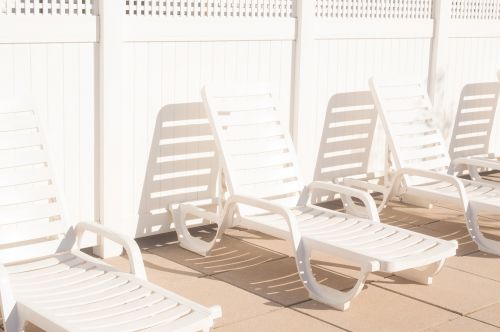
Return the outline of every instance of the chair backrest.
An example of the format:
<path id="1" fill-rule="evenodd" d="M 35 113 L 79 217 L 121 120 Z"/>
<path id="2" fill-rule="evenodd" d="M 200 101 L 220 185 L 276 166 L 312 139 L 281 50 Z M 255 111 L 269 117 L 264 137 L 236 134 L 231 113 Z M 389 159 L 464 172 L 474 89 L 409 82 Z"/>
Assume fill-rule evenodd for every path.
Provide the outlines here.
<path id="1" fill-rule="evenodd" d="M 67 250 L 72 240 L 65 236 L 71 229 L 66 222 L 64 210 L 52 172 L 45 140 L 33 107 L 29 103 L 19 100 L 2 100 L 0 104 L 0 262 L 4 263 L 47 255 L 62 250 Z"/>
<path id="2" fill-rule="evenodd" d="M 386 83 L 372 78 L 369 82 L 376 106 L 385 130 L 394 165 L 397 169 L 405 167 L 409 167 L 433 171 L 444 172 L 449 168 L 450 160 L 445 142 L 434 116 L 433 108 L 427 92 L 425 84 L 412 82 L 394 82 Z M 421 178 L 406 178 L 407 184 L 416 184 L 428 181 Z"/>
<path id="3" fill-rule="evenodd" d="M 264 84 L 241 86 L 235 84 L 224 86 L 207 86 L 203 89 L 202 94 L 222 162 L 224 173 L 224 178 L 230 194 L 243 194 L 276 201 L 291 207 L 296 205 L 304 185 L 300 176 L 296 154 L 290 135 L 280 119 L 279 113 L 275 106 L 270 87 Z M 254 212 L 254 208 L 240 207 L 240 213 L 245 214 Z"/>
<path id="4" fill-rule="evenodd" d="M 489 144 L 493 128 L 494 119 L 498 103 L 500 92 L 500 82 L 483 82 L 465 85 L 461 94 L 450 144 L 449 152 L 452 159 L 463 157 L 489 157 Z"/>

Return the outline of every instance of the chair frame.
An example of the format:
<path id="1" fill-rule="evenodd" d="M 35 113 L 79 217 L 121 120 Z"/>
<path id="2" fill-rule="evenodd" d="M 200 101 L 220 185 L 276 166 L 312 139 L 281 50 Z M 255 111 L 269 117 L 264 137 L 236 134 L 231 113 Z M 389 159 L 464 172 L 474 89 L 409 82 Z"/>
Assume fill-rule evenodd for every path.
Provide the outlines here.
<path id="1" fill-rule="evenodd" d="M 459 207 L 463 212 L 468 231 L 470 236 L 478 246 L 480 250 L 491 254 L 500 255 L 500 243 L 485 237 L 480 230 L 478 222 L 478 211 L 489 213 L 500 213 L 500 205 L 494 207 L 470 200 L 466 191 L 463 180 L 455 176 L 458 171 L 464 167 L 468 168 L 473 181 L 489 186 L 500 189 L 499 184 L 482 178 L 479 173 L 480 169 L 487 168 L 500 171 L 500 163 L 489 160 L 466 157 L 450 160 L 445 143 L 438 126 L 428 126 L 433 128 L 440 138 L 432 143 L 442 148 L 441 154 L 443 159 L 441 163 L 449 162 L 445 173 L 431 170 L 420 169 L 402 165 L 398 158 L 394 158 L 396 171 L 386 168 L 386 177 L 392 179 L 384 196 L 384 200 L 379 206 L 379 212 L 385 207 L 390 199 L 397 196 L 402 201 L 409 204 L 430 208 L 433 203 L 446 204 Z M 385 104 L 382 99 L 380 90 L 383 85 L 374 78 L 370 78 L 369 83 L 380 118 L 381 117 L 388 142 L 390 154 L 397 157 L 398 151 L 396 146 L 395 137 L 392 126 L 387 117 Z M 411 184 L 410 176 L 448 183 L 456 189 L 458 196 L 452 198 L 437 194 L 430 193 Z M 426 92 L 422 92 L 423 102 L 428 109 L 432 110 L 432 104 Z M 390 86 L 397 86 L 409 84 L 420 84 L 413 81 L 401 81 L 396 83 L 386 83 Z"/>
<path id="2" fill-rule="evenodd" d="M 285 238 L 289 239 L 291 243 L 299 276 L 311 298 L 340 310 L 347 310 L 353 298 L 359 294 L 363 287 L 370 272 L 390 270 L 408 279 L 425 284 L 430 284 L 434 275 L 441 269 L 446 258 L 454 254 L 457 246 L 456 242 L 442 241 L 448 245 L 453 253 L 447 253 L 420 263 L 424 268 L 416 268 L 408 262 L 404 267 L 382 268 L 379 261 L 372 259 L 363 259 L 346 249 L 337 246 L 334 251 L 330 245 L 302 236 L 298 220 L 290 208 L 284 204 L 250 195 L 235 192 L 231 177 L 224 176 L 230 194 L 222 209 L 218 213 L 208 212 L 188 204 L 181 204 L 177 210 L 171 211 L 176 221 L 176 230 L 179 237 L 180 245 L 184 248 L 202 255 L 209 255 L 216 244 L 220 242 L 225 229 L 234 225 L 237 220 L 247 219 L 241 213 L 240 206 L 247 206 L 255 208 L 281 216 L 286 223 L 288 232 Z M 312 271 L 310 256 L 313 249 L 327 252 L 332 255 L 349 259 L 359 266 L 359 272 L 355 286 L 347 291 L 340 291 L 320 284 L 316 279 Z M 338 184 L 314 181 L 302 187 L 296 205 L 310 207 L 312 192 L 320 191 L 340 194 L 346 207 L 355 212 L 358 217 L 376 224 L 380 221 L 374 200 L 367 192 Z M 187 214 L 212 221 L 219 226 L 213 241 L 206 242 L 191 236 L 185 222 Z M 203 98 L 217 144 L 224 173 L 231 167 L 231 162 L 226 155 L 223 140 L 220 136 L 218 122 L 213 113 L 210 87 L 205 87 L 202 91 Z M 296 155 L 291 138 L 285 128 L 281 128 L 283 138 L 286 142 L 287 149 L 292 155 L 290 163 L 295 171 L 294 176 L 300 182 L 300 173 L 297 167 Z M 252 94 L 269 93 L 271 89 L 266 85 L 257 85 L 250 88 Z M 348 206 L 353 203 L 352 198 L 360 200 L 364 206 Z M 333 211 L 314 206 L 314 210 L 322 210 L 331 213 Z M 276 236 L 271 230 L 267 229 L 268 234 Z M 236 87 L 237 94 L 242 92 Z"/>
<path id="3" fill-rule="evenodd" d="M 51 228 L 43 233 L 27 228 L 26 234 L 18 234 L 13 238 L 4 234 L 2 241 L 3 246 L 0 250 L 0 306 L 6 332 L 22 331 L 27 320 L 49 331 L 65 331 L 66 329 L 54 320 L 49 310 L 44 308 L 35 308 L 47 313 L 47 316 L 21 302 L 12 283 L 12 275 L 9 275 L 9 269 L 25 264 L 36 264 L 37 261 L 54 258 L 67 254 L 82 261 L 94 264 L 102 271 L 109 272 L 125 278 L 166 298 L 176 300 L 194 311 L 190 314 L 170 322 L 168 328 L 185 331 L 192 330 L 210 331 L 213 321 L 221 316 L 221 310 L 219 306 L 207 308 L 148 282 L 140 249 L 134 239 L 96 223 L 80 222 L 73 226 L 68 217 L 66 205 L 51 170 L 51 160 L 43 130 L 31 102 L 15 99 L 13 100 L 0 100 L 0 113 L 31 113 L 29 127 L 19 127 L 14 130 L 36 129 L 37 142 L 28 144 L 41 147 L 39 151 L 44 153 L 44 160 L 37 160 L 31 164 L 43 164 L 47 174 L 47 180 L 41 180 L 56 189 L 54 193 L 46 194 L 43 199 L 58 205 L 57 213 L 51 215 L 56 215 L 61 218 L 54 222 L 58 228 Z M 129 261 L 130 273 L 122 273 L 103 261 L 81 252 L 85 233 L 93 233 L 102 238 L 110 240 L 122 246 L 127 254 Z M 34 244 L 24 244 L 24 241 L 37 240 Z M 54 240 L 45 240 L 49 236 Z M 0 229 L 5 226 L 0 223 Z M 15 148 L 20 144 L 14 143 Z M 13 222 L 16 226 L 21 223 Z M 32 198 L 25 198 L 28 202 Z M 37 218 L 46 219 L 46 216 Z"/>

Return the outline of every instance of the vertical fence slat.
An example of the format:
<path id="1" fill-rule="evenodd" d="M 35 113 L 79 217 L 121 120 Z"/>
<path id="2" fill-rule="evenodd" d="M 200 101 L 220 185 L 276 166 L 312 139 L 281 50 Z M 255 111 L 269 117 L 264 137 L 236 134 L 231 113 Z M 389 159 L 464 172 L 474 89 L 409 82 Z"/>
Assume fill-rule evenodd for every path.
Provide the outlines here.
<path id="1" fill-rule="evenodd" d="M 41 10 L 40 4 L 40 0 L 34 0 L 33 9 L 33 14 L 36 15 L 40 15 L 40 8 Z"/>
<path id="2" fill-rule="evenodd" d="M 446 83 L 446 76 L 448 57 L 448 47 L 449 23 L 451 16 L 451 5 L 449 0 L 435 0 L 434 7 L 435 16 L 434 23 L 434 36 L 432 46 L 431 62 L 429 72 L 429 94 L 436 108 L 439 109 L 440 105 L 444 98 Z"/>
<path id="3" fill-rule="evenodd" d="M 294 140 L 300 160 L 304 161 L 302 164 L 303 177 L 307 181 L 311 180 L 314 168 L 313 164 L 315 159 L 312 149 L 311 140 L 313 135 L 300 135 L 300 133 L 314 133 L 314 119 L 309 115 L 307 110 L 314 104 L 314 89 L 311 83 L 315 80 L 310 65 L 314 63 L 314 22 L 315 10 L 313 1 L 307 0 L 299 0 L 296 2 L 297 14 L 297 37 L 295 45 L 294 83 L 293 92 L 294 100 L 292 122 L 293 120 L 293 134 Z"/>

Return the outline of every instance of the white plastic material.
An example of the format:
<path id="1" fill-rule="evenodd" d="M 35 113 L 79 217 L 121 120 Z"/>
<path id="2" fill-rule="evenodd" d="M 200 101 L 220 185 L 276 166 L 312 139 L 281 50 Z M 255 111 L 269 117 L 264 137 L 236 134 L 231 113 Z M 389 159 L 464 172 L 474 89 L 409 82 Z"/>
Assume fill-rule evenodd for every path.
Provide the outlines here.
<path id="1" fill-rule="evenodd" d="M 482 181 L 481 177 L 478 170 L 498 169 L 500 165 L 496 159 L 494 154 L 490 149 L 490 144 L 494 128 L 495 116 L 497 111 L 500 98 L 500 81 L 488 82 L 473 83 L 465 85 L 462 91 L 459 102 L 453 130 L 450 143 L 449 152 L 452 159 L 464 158 L 468 157 L 479 158 L 486 160 L 485 166 L 467 164 L 467 167 L 458 167 L 454 171 L 462 171 L 468 168 L 468 173 L 473 180 Z"/>
<path id="2" fill-rule="evenodd" d="M 434 203 L 457 206 L 463 211 L 468 231 L 471 237 L 482 251 L 498 255 L 500 254 L 500 243 L 485 237 L 480 230 L 477 219 L 479 212 L 500 214 L 500 187 L 497 183 L 481 179 L 477 170 L 486 168 L 500 170 L 500 163 L 489 160 L 469 158 L 458 158 L 451 161 L 441 133 L 435 121 L 431 103 L 425 89 L 425 85 L 413 82 L 397 83 L 398 82 L 383 83 L 372 78 L 369 82 L 372 93 L 387 136 L 393 163 L 397 171 L 393 179 L 389 193 L 385 198 L 381 209 L 392 196 L 398 196 L 405 202 L 424 206 L 428 206 Z M 455 171 L 462 166 L 468 167 L 475 180 L 471 181 L 455 177 Z M 387 168 L 386 172 L 392 171 Z"/>
<path id="3" fill-rule="evenodd" d="M 457 242 L 450 242 L 380 223 L 375 204 L 370 195 L 360 190 L 325 182 L 314 182 L 306 186 L 301 179 L 293 143 L 287 131 L 283 126 L 268 86 L 258 85 L 239 86 L 235 84 L 230 86 L 206 87 L 202 93 L 222 162 L 224 176 L 230 196 L 217 217 L 218 231 L 215 239 L 208 244 L 190 236 L 183 218 L 187 214 L 193 214 L 203 218 L 207 217 L 203 211 L 182 204 L 177 224 L 181 245 L 185 248 L 207 255 L 228 226 L 236 224 L 291 241 L 299 275 L 311 298 L 341 310 L 346 310 L 355 296 L 359 294 L 369 273 L 374 271 L 395 272 L 412 269 L 404 273 L 407 278 L 428 284 L 445 259 L 456 254 Z M 350 291 L 340 291 L 320 284 L 313 275 L 310 263 L 311 253 L 314 249 L 352 261 L 360 270 L 357 283 Z M 362 216 L 348 214 L 318 207 L 310 203 L 311 193 L 316 190 L 338 193 L 343 197 L 355 198 L 364 203 L 364 209 L 356 209 Z M 413 269 L 427 265 L 429 268 L 414 273 Z"/>
<path id="4" fill-rule="evenodd" d="M 46 143 L 32 106 L 22 101 L 0 101 L 0 294 L 4 331 L 23 331 L 25 322 L 29 321 L 47 331 L 131 331 L 152 329 L 166 331 L 207 331 L 212 327 L 214 319 L 220 317 L 220 307 L 207 308 L 147 282 L 140 250 L 134 240 L 110 230 L 98 224 L 80 223 L 75 226 L 68 221 L 51 169 Z M 80 251 L 82 235 L 86 232 L 92 232 L 116 242 L 125 248 L 130 262 L 130 273 L 119 272 L 112 267 Z"/>

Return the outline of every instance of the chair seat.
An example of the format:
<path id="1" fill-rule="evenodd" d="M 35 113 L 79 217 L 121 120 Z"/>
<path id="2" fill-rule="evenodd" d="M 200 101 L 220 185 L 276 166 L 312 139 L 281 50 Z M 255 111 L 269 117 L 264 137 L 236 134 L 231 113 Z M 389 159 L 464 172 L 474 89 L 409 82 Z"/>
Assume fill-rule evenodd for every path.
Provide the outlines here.
<path id="1" fill-rule="evenodd" d="M 314 248 L 345 258 L 359 262 L 378 261 L 383 272 L 395 272 L 430 264 L 455 255 L 457 244 L 452 242 L 403 229 L 334 211 L 312 206 L 304 206 L 291 209 L 296 217 L 303 240 L 310 244 Z M 242 226 L 248 226 L 254 229 L 282 238 L 287 239 L 290 233 L 286 222 L 280 215 L 264 213 L 259 215 L 245 216 L 242 220 Z"/>
<path id="2" fill-rule="evenodd" d="M 500 185 L 463 179 L 461 179 L 465 190 L 470 201 L 482 211 L 484 210 L 499 214 L 500 204 Z M 437 181 L 416 186 L 412 186 L 408 188 L 408 193 L 412 193 L 412 190 L 424 191 L 437 196 L 442 199 L 443 196 L 448 198 L 450 200 L 455 201 L 459 199 L 457 188 L 449 183 Z"/>
<path id="3" fill-rule="evenodd" d="M 20 310 L 28 313 L 31 321 L 45 330 L 96 331 L 115 331 L 158 330 L 169 331 L 188 327 L 188 330 L 200 330 L 210 328 L 214 318 L 209 310 L 180 296 L 137 278 L 130 274 L 119 272 L 111 267 L 91 258 L 86 260 L 86 255 L 75 252 L 55 255 L 34 261 L 13 265 L 7 267 L 13 290 Z"/>

